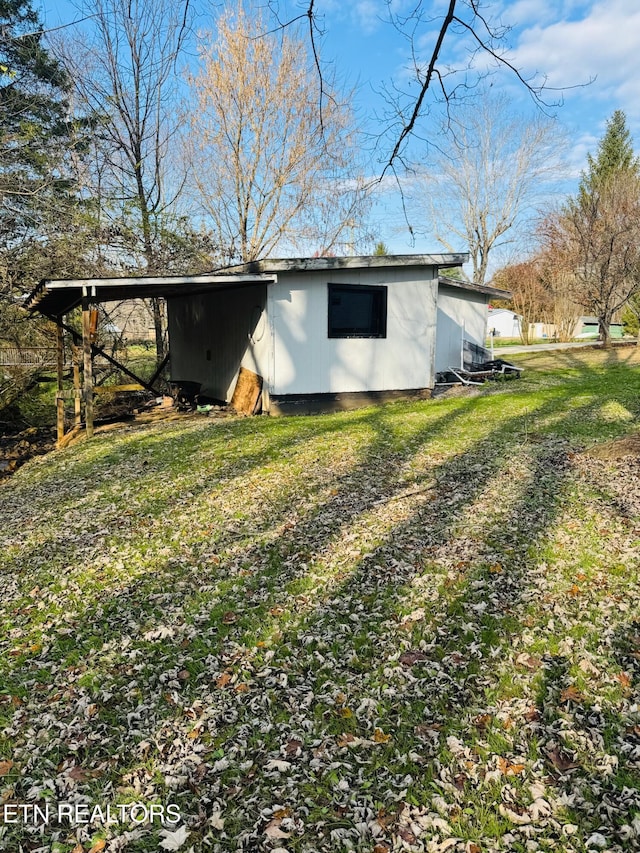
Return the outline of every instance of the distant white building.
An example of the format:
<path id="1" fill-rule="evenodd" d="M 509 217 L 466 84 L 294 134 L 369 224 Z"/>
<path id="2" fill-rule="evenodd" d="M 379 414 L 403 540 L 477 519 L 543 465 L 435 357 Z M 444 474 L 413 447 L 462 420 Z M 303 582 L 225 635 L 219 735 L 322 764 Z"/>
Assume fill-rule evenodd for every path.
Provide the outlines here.
<path id="1" fill-rule="evenodd" d="M 489 305 L 488 316 L 487 334 L 496 338 L 518 338 L 521 334 L 521 316 L 508 309 L 498 308 L 493 308 Z"/>

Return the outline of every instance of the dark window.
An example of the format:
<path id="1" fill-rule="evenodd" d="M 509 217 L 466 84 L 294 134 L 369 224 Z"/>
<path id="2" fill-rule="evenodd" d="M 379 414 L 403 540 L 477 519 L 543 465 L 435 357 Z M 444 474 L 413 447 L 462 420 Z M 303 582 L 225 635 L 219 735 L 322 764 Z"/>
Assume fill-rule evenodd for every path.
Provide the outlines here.
<path id="1" fill-rule="evenodd" d="M 328 284 L 328 338 L 362 337 L 371 337 L 386 338 L 387 299 L 387 288 L 383 286 L 368 286 Z"/>

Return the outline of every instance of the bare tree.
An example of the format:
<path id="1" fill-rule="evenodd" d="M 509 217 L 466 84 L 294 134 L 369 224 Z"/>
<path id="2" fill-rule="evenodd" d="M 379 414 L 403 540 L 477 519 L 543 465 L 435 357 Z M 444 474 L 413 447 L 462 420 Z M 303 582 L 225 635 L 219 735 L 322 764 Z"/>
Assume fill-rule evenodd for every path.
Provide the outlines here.
<path id="1" fill-rule="evenodd" d="M 562 211 L 547 219 L 545 225 L 547 245 L 553 247 L 573 299 L 598 318 L 600 336 L 606 347 L 610 342 L 610 325 L 616 313 L 636 294 L 640 292 L 640 177 L 632 170 L 623 170 L 611 175 L 591 191 L 569 201 Z"/>
<path id="2" fill-rule="evenodd" d="M 163 216 L 175 199 L 183 180 L 174 178 L 170 187 L 167 172 L 171 143 L 175 139 L 179 125 L 177 61 L 188 31 L 189 0 L 86 0 L 82 10 L 88 14 L 92 25 L 80 38 L 64 47 L 66 62 L 72 69 L 78 99 L 84 109 L 92 111 L 99 119 L 97 130 L 101 143 L 101 192 L 116 202 L 119 222 L 112 223 L 113 230 L 135 235 L 137 246 L 129 244 L 129 251 L 138 252 L 148 273 L 158 272 L 158 246 L 163 226 Z M 153 308 L 158 360 L 164 356 L 162 304 L 154 299 Z"/>
<path id="3" fill-rule="evenodd" d="M 576 301 L 572 285 L 573 279 L 564 266 L 562 259 L 551 245 L 546 245 L 544 249 L 522 262 L 510 264 L 499 270 L 493 277 L 492 282 L 495 286 L 511 291 L 510 307 L 522 317 L 521 326 L 521 337 L 524 344 L 532 343 L 532 333 L 534 324 L 541 323 L 548 326 L 559 341 L 566 342 L 571 340 L 575 332 L 576 325 L 583 311 L 582 307 Z"/>
<path id="4" fill-rule="evenodd" d="M 508 101 L 502 97 L 485 97 L 472 107 L 462 110 L 455 122 L 455 133 L 446 149 L 441 151 L 419 185 L 435 237 L 449 250 L 454 251 L 464 244 L 469 250 L 473 282 L 485 284 L 492 253 L 514 239 L 515 225 L 528 212 L 533 213 L 534 205 L 549 189 L 549 182 L 559 171 L 560 134 L 554 123 L 540 116 L 529 119 L 514 113 Z M 458 240 L 458 246 L 452 247 L 453 238 Z"/>
<path id="5" fill-rule="evenodd" d="M 305 42 L 292 30 L 271 34 L 258 9 L 245 11 L 241 5 L 235 12 L 224 12 L 217 21 L 216 36 L 204 34 L 200 70 L 191 80 L 194 96 L 189 144 L 199 202 L 221 245 L 228 247 L 229 259 L 248 261 L 270 255 L 278 248 L 305 245 L 327 252 L 359 225 L 365 196 L 364 188 L 353 167 L 357 157 L 350 109 L 332 92 L 319 112 L 314 68 Z"/>

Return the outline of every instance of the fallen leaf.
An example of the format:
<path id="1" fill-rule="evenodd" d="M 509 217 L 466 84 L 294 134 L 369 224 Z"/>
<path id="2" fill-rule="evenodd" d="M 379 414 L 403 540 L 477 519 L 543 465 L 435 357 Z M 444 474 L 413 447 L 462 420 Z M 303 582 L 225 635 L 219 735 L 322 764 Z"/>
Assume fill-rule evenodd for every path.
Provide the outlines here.
<path id="1" fill-rule="evenodd" d="M 83 782 L 88 778 L 86 771 L 82 768 L 78 766 L 74 766 L 68 774 L 68 777 L 76 781 Z"/>
<path id="2" fill-rule="evenodd" d="M 389 742 L 393 737 L 389 734 L 384 733 L 380 728 L 376 728 L 374 732 L 373 739 L 375 743 L 380 744 Z"/>
<path id="3" fill-rule="evenodd" d="M 290 739 L 287 743 L 285 747 L 285 753 L 289 756 L 295 756 L 299 755 L 301 751 L 303 746 L 303 742 L 299 740 L 295 739 Z"/>
<path id="4" fill-rule="evenodd" d="M 415 844 L 417 842 L 417 838 L 412 831 L 405 827 L 399 827 L 397 830 L 397 835 L 405 842 L 411 845 Z"/>
<path id="5" fill-rule="evenodd" d="M 531 817 L 527 814 L 521 814 L 502 804 L 499 804 L 499 813 L 513 823 L 517 825 L 526 825 L 531 823 Z"/>
<path id="6" fill-rule="evenodd" d="M 475 726 L 481 731 L 486 731 L 490 726 L 493 718 L 491 714 L 480 714 L 473 721 Z"/>
<path id="7" fill-rule="evenodd" d="M 401 654 L 399 658 L 400 663 L 410 667 L 419 662 L 427 660 L 427 656 L 424 652 L 417 650 L 411 650 Z"/>
<path id="8" fill-rule="evenodd" d="M 285 807 L 275 810 L 273 813 L 273 817 L 281 820 L 287 817 L 291 817 L 294 813 L 290 807 Z"/>
<path id="9" fill-rule="evenodd" d="M 14 765 L 14 762 L 10 760 L 0 761 L 0 776 L 5 776 L 9 774 Z"/>
<path id="10" fill-rule="evenodd" d="M 498 768 L 502 774 L 507 776 L 518 775 L 526 769 L 526 764 L 514 763 L 502 757 L 498 757 Z"/>
<path id="11" fill-rule="evenodd" d="M 631 686 L 632 680 L 630 676 L 626 672 L 622 672 L 616 675 L 617 680 L 619 681 L 624 688 L 628 688 Z"/>
<path id="12" fill-rule="evenodd" d="M 265 770 L 270 771 L 275 770 L 279 772 L 284 772 L 288 771 L 291 767 L 291 763 L 287 761 L 275 759 L 272 759 L 265 764 Z"/>
<path id="13" fill-rule="evenodd" d="M 573 701 L 571 702 L 581 703 L 583 700 L 583 696 L 579 689 L 574 686 L 576 685 L 570 685 L 570 686 L 562 690 L 560 696 L 560 701 L 562 702 Z"/>
<path id="14" fill-rule="evenodd" d="M 516 664 L 524 667 L 530 670 L 536 670 L 540 668 L 543 662 L 538 658 L 527 653 L 522 653 L 516 657 Z"/>
<path id="15" fill-rule="evenodd" d="M 264 832 L 268 839 L 287 839 L 291 836 L 291 832 L 285 832 L 280 829 L 280 824 L 281 818 L 274 818 L 266 825 Z"/>
<path id="16" fill-rule="evenodd" d="M 224 825 L 225 821 L 221 816 L 221 812 L 214 812 L 210 818 L 209 823 L 212 827 L 212 828 L 220 831 L 224 829 Z"/>
<path id="17" fill-rule="evenodd" d="M 456 788 L 461 791 L 464 789 L 465 785 L 469 778 L 463 773 L 459 773 L 453 777 L 453 782 Z"/>
<path id="18" fill-rule="evenodd" d="M 419 724 L 414 727 L 414 731 L 417 735 L 422 736 L 429 736 L 442 730 L 442 725 L 437 723 L 428 723 L 426 724 Z"/>
<path id="19" fill-rule="evenodd" d="M 557 748 L 557 747 L 547 752 L 548 757 L 556 769 L 562 772 L 579 767 L 580 765 L 572 760 L 568 755 Z"/>
<path id="20" fill-rule="evenodd" d="M 100 853 L 106 846 L 106 841 L 103 839 L 98 839 L 89 850 L 88 853 Z M 168 849 L 173 849 L 172 847 Z"/>
<path id="21" fill-rule="evenodd" d="M 159 844 L 159 846 L 166 850 L 171 851 L 177 850 L 183 846 L 189 835 L 189 830 L 184 824 L 174 831 L 164 829 L 159 833 L 165 838 Z"/>
<path id="22" fill-rule="evenodd" d="M 218 688 L 222 688 L 226 686 L 232 679 L 231 675 L 226 672 L 222 672 L 217 678 L 215 683 Z"/>

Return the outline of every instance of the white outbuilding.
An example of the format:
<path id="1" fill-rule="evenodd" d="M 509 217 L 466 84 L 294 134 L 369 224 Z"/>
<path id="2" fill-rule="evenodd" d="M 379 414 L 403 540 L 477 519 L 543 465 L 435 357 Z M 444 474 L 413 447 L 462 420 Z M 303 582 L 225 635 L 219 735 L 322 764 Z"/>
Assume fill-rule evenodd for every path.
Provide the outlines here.
<path id="1" fill-rule="evenodd" d="M 522 329 L 522 317 L 513 311 L 508 309 L 489 307 L 488 318 L 488 335 L 495 339 L 500 338 L 520 338 Z"/>
<path id="2" fill-rule="evenodd" d="M 436 381 L 436 373 L 451 366 L 460 367 L 465 340 L 482 348 L 485 339 L 489 298 L 505 297 L 505 292 L 439 276 L 439 269 L 461 266 L 467 259 L 467 254 L 337 257 L 268 260 L 250 263 L 225 270 L 230 285 L 209 292 L 170 297 L 168 305 L 172 376 L 176 379 L 198 382 L 204 395 L 230 401 L 241 366 L 263 378 L 262 410 L 273 414 L 346 408 L 370 402 L 408 396 L 428 396 Z M 261 278 L 253 282 L 246 280 L 253 275 Z"/>
<path id="3" fill-rule="evenodd" d="M 463 253 L 279 259 L 251 262 L 198 275 L 43 281 L 28 300 L 28 306 L 56 320 L 60 337 L 66 328 L 65 314 L 81 305 L 83 316 L 84 375 L 82 397 L 88 406 L 87 421 L 91 418 L 92 383 L 91 354 L 108 355 L 94 344 L 91 331 L 92 306 L 98 303 L 154 297 L 167 300 L 170 376 L 175 385 L 189 389 L 200 400 L 231 402 L 240 375 L 251 375 L 259 389 L 255 409 L 272 414 L 334 410 L 403 397 L 430 395 L 439 372 L 463 366 L 464 353 L 480 352 L 486 338 L 488 300 L 509 297 L 509 293 L 439 275 L 441 269 L 460 268 L 469 256 Z M 59 435 L 64 431 L 63 403 L 67 399 L 78 399 L 79 391 L 64 391 L 59 373 Z M 144 385 L 155 391 L 155 377 Z"/>

